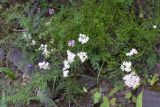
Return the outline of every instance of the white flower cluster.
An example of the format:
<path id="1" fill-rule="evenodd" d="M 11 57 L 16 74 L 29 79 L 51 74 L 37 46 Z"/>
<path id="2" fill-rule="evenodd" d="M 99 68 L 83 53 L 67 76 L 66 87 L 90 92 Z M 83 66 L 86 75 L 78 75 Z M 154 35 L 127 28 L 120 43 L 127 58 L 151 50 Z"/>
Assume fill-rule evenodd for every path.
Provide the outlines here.
<path id="1" fill-rule="evenodd" d="M 25 41 L 30 41 L 32 39 L 31 34 L 24 32 L 23 31 L 22 39 L 27 40 Z"/>
<path id="2" fill-rule="evenodd" d="M 63 70 L 65 70 L 70 68 L 70 64 L 68 60 L 64 60 L 63 62 L 64 66 Z"/>
<path id="3" fill-rule="evenodd" d="M 68 77 L 69 70 L 63 70 L 63 75 L 64 77 Z"/>
<path id="4" fill-rule="evenodd" d="M 63 76 L 66 77 L 68 76 L 69 70 L 68 70 L 70 67 L 70 63 L 66 60 L 64 61 L 63 62 L 64 66 L 63 71 Z"/>
<path id="5" fill-rule="evenodd" d="M 137 50 L 133 48 L 132 47 L 132 51 L 131 49 L 129 53 L 126 53 L 126 56 L 131 56 L 135 54 L 138 54 Z"/>
<path id="6" fill-rule="evenodd" d="M 89 38 L 89 37 L 84 34 L 79 34 L 79 36 L 78 41 L 82 44 L 84 44 L 88 42 Z"/>
<path id="7" fill-rule="evenodd" d="M 39 50 L 40 50 L 44 51 L 41 53 L 46 56 L 44 57 L 48 57 L 50 53 L 47 48 L 49 46 L 47 44 L 43 45 L 44 44 L 41 44 Z"/>
<path id="8" fill-rule="evenodd" d="M 88 58 L 87 53 L 82 51 L 83 52 L 80 52 L 76 54 L 73 53 L 69 50 L 67 50 L 67 60 L 64 60 L 63 63 L 64 65 L 63 70 L 63 75 L 64 77 L 68 77 L 69 70 L 70 68 L 70 64 L 74 62 L 75 60 L 76 55 L 79 57 L 82 63 Z M 89 39 L 89 37 L 83 34 L 79 34 L 79 36 L 78 41 L 82 44 L 87 43 Z M 75 41 L 71 40 L 73 41 L 70 41 L 72 45 L 75 45 Z"/>
<path id="9" fill-rule="evenodd" d="M 42 54 L 46 57 L 48 57 L 50 53 L 47 48 L 49 46 L 47 44 L 43 45 L 42 43 L 39 48 L 39 50 L 42 50 Z M 38 65 L 40 69 L 49 70 L 50 68 L 50 64 L 48 62 L 42 61 L 44 62 L 39 62 L 39 64 Z M 36 42 L 32 41 L 34 45 L 34 43 Z"/>
<path id="10" fill-rule="evenodd" d="M 80 58 L 81 62 L 84 62 L 88 57 L 86 52 L 81 52 L 76 55 Z"/>
<path id="11" fill-rule="evenodd" d="M 67 53 L 68 57 L 67 58 L 69 63 L 72 63 L 73 62 L 75 57 L 76 57 L 76 55 L 68 50 L 67 49 Z"/>
<path id="12" fill-rule="evenodd" d="M 36 43 L 37 42 L 33 39 L 31 43 L 31 45 L 35 45 Z"/>
<path id="13" fill-rule="evenodd" d="M 140 79 L 138 75 L 137 75 L 133 72 L 129 74 L 128 74 L 123 77 L 124 82 L 128 87 L 132 87 L 134 90 L 138 85 L 139 87 L 140 82 L 139 84 L 140 80 Z"/>
<path id="14" fill-rule="evenodd" d="M 63 76 L 66 77 L 68 76 L 70 65 L 72 63 L 75 61 L 76 54 L 73 53 L 69 50 L 67 50 L 67 60 L 64 60 L 63 63 L 64 64 L 63 71 Z M 88 58 L 88 57 L 86 52 L 80 52 L 76 55 L 79 57 L 82 63 L 83 62 Z"/>
<path id="15" fill-rule="evenodd" d="M 125 61 L 124 60 L 121 66 L 121 69 L 122 71 L 131 72 L 131 68 L 132 64 L 129 60 L 129 62 Z"/>
<path id="16" fill-rule="evenodd" d="M 30 33 L 23 32 L 22 39 L 23 39 L 28 42 L 32 42 L 29 44 L 31 45 L 35 45 L 36 43 L 36 41 L 34 39 L 32 40 L 31 41 L 32 37 Z M 29 45 L 28 43 L 26 44 Z"/>
<path id="17" fill-rule="evenodd" d="M 139 86 L 140 82 L 140 79 L 138 75 L 136 75 L 136 73 L 132 71 L 132 63 L 129 61 L 123 61 L 123 62 L 120 68 L 121 68 L 122 71 L 126 71 L 127 73 L 130 72 L 132 73 L 126 74 L 123 78 L 123 80 L 126 86 L 131 87 L 134 89 L 138 86 Z M 126 56 L 132 56 L 134 54 L 138 54 L 137 50 L 136 49 L 132 49 L 129 53 L 126 53 Z"/>
<path id="18" fill-rule="evenodd" d="M 49 70 L 50 68 L 50 66 L 48 62 L 42 61 L 44 62 L 39 62 L 39 64 L 38 65 L 40 69 Z"/>
<path id="19" fill-rule="evenodd" d="M 63 76 L 66 77 L 68 76 L 69 70 L 68 70 L 70 67 L 70 65 L 73 61 L 74 63 L 74 60 L 76 56 L 76 55 L 69 50 L 67 50 L 67 56 L 68 54 L 67 60 L 64 60 L 63 63 L 64 64 L 63 71 Z"/>

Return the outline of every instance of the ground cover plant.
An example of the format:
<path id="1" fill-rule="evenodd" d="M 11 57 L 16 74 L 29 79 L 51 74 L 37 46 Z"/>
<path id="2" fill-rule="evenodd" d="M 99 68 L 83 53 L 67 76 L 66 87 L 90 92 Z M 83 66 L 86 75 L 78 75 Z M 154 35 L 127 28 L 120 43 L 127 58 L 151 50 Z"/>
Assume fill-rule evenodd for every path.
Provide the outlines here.
<path id="1" fill-rule="evenodd" d="M 160 17 L 159 0 L 28 0 L 2 0 L 0 3 L 0 72 L 0 104 L 3 107 L 55 107 L 142 107 L 146 102 L 142 101 L 142 97 L 147 93 L 146 89 L 159 91 L 159 73 L 160 69 L 159 60 L 160 47 L 159 36 L 159 25 Z"/>

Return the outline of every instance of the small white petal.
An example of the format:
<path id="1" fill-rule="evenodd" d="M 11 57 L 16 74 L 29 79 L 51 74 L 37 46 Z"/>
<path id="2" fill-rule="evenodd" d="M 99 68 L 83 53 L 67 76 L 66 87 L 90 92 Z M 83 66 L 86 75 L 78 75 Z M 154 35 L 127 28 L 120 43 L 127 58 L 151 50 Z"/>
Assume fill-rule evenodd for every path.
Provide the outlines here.
<path id="1" fill-rule="evenodd" d="M 153 25 L 153 28 L 156 29 L 158 27 L 155 25 Z"/>
<path id="2" fill-rule="evenodd" d="M 126 53 L 126 56 L 131 56 L 135 54 L 138 54 L 137 50 L 133 48 L 132 47 L 132 51 L 131 49 L 129 53 Z"/>
<path id="3" fill-rule="evenodd" d="M 132 56 L 134 54 L 131 52 L 127 53 L 126 52 L 126 56 Z"/>
<path id="4" fill-rule="evenodd" d="M 63 76 L 66 77 L 68 77 L 69 70 L 64 70 L 63 72 Z"/>

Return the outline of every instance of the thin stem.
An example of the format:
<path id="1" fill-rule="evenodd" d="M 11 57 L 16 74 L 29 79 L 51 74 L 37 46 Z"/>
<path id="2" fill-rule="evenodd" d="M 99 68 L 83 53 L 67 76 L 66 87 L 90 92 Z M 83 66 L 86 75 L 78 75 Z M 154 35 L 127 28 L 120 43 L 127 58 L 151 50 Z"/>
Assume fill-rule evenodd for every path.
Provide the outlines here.
<path id="1" fill-rule="evenodd" d="M 80 76 L 91 79 L 95 80 L 95 78 L 84 75 L 80 75 Z"/>
<path id="2" fill-rule="evenodd" d="M 10 29 L 14 32 L 26 32 L 26 30 L 24 29 L 20 30 L 16 29 Z"/>
<path id="3" fill-rule="evenodd" d="M 97 85 L 99 81 L 99 78 L 102 68 L 104 64 L 104 60 L 103 62 L 100 69 L 98 73 L 97 80 Z"/>

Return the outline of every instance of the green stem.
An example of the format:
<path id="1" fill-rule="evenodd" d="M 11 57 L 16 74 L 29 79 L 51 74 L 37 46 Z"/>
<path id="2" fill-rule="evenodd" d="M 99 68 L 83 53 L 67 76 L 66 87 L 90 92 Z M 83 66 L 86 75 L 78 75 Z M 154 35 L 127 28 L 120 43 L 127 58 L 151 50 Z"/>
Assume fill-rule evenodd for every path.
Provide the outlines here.
<path id="1" fill-rule="evenodd" d="M 99 81 L 99 78 L 102 68 L 104 64 L 104 60 L 103 62 L 100 69 L 98 73 L 97 80 L 97 85 Z"/>

